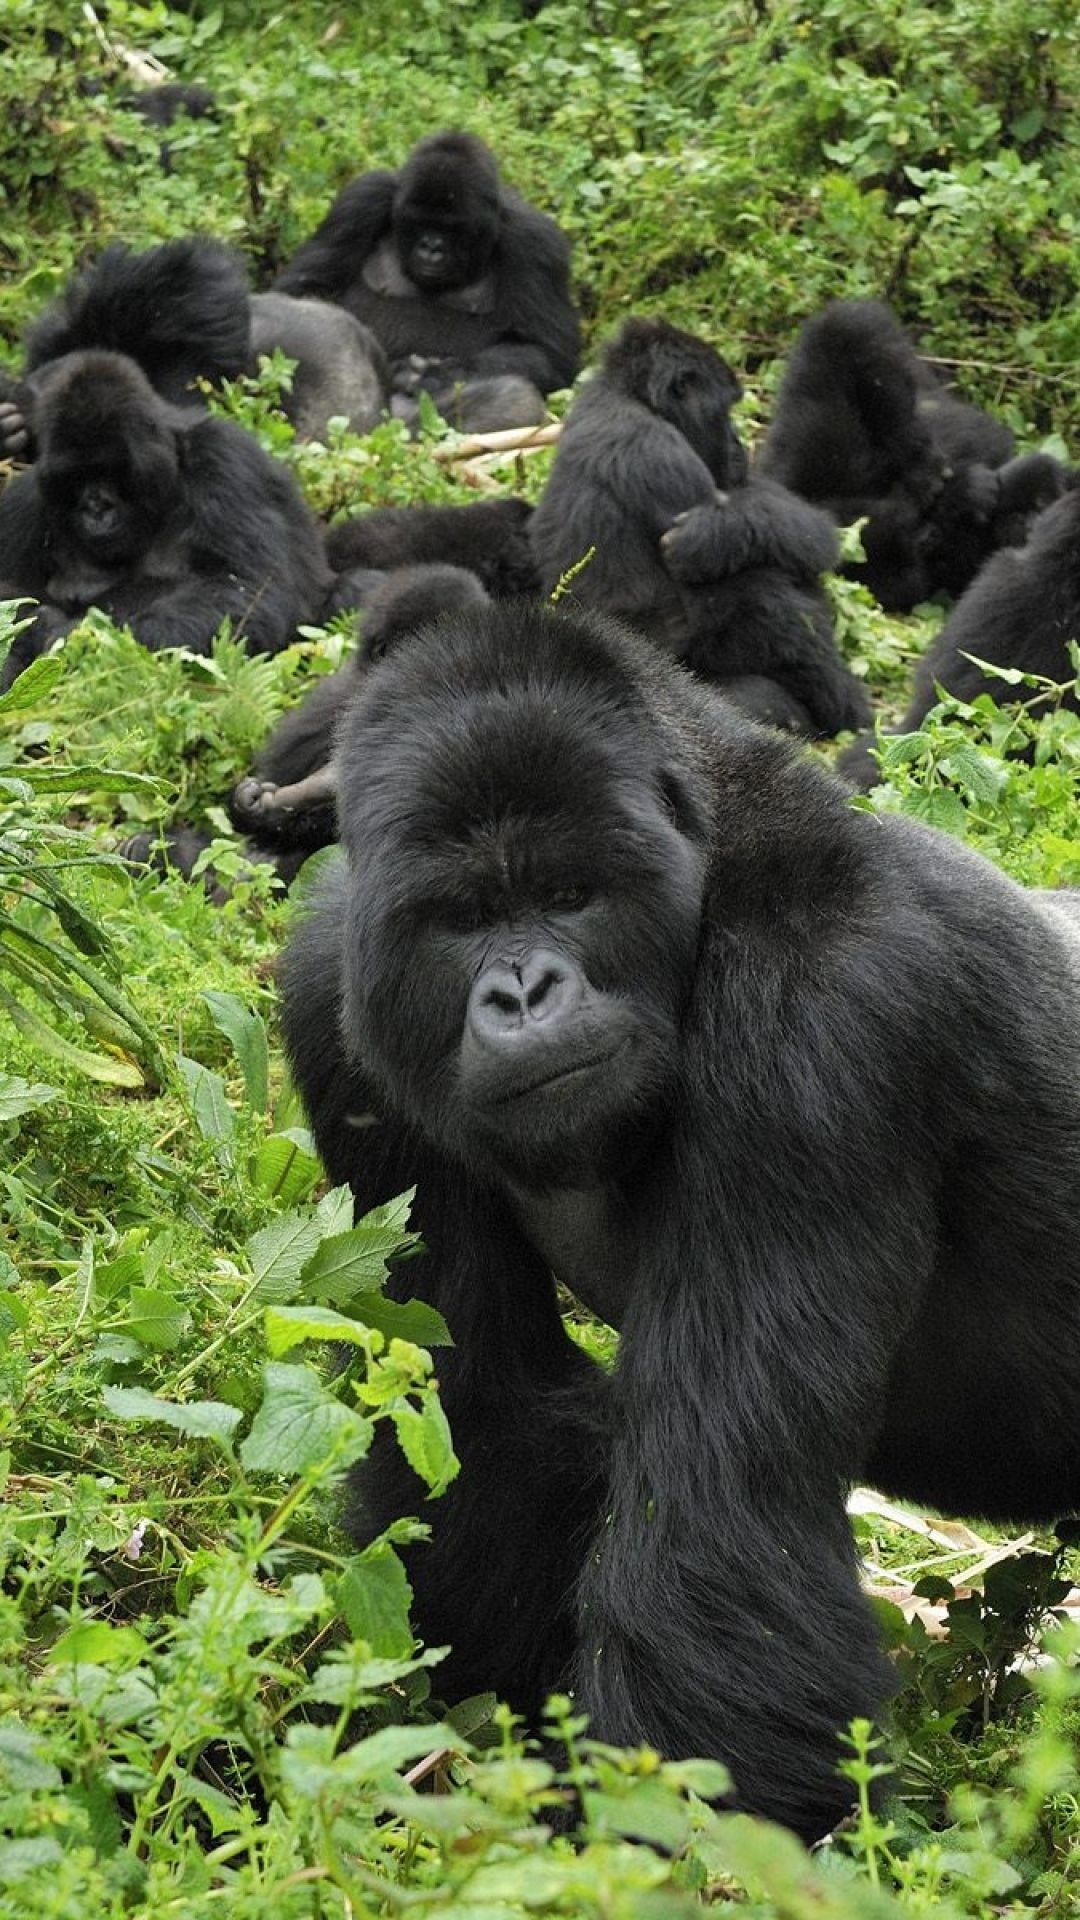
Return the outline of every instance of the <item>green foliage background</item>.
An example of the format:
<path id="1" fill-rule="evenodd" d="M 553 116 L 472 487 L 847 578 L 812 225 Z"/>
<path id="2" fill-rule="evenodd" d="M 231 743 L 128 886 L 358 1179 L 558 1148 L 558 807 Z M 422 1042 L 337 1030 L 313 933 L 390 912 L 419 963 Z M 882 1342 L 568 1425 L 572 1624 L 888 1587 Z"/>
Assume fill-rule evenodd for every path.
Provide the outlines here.
<path id="1" fill-rule="evenodd" d="M 208 660 L 150 655 L 95 618 L 0 712 L 0 1231 L 0 1915 L 32 1920 L 437 1914 L 506 1920 L 528 1913 L 667 1920 L 701 1907 L 751 1920 L 877 1920 L 877 1916 L 1064 1916 L 1080 1911 L 1080 1718 L 1075 1635 L 1063 1625 L 1040 1667 L 1025 1661 L 1077 1575 L 1071 1535 L 1037 1541 L 956 1596 L 973 1553 L 943 1553 L 887 1516 L 857 1523 L 874 1562 L 924 1572 L 923 1596 L 948 1606 L 943 1639 L 882 1609 L 902 1675 L 892 1800 L 876 1814 L 868 1792 L 884 1752 L 858 1727 L 846 1763 L 857 1815 L 815 1860 L 776 1829 L 711 1811 L 717 1768 L 591 1748 L 567 1701 L 553 1704 L 551 1745 L 537 1752 L 489 1698 L 444 1709 L 435 1652 L 414 1646 L 399 1545 L 417 1531 L 408 1515 L 362 1555 L 338 1531 L 339 1477 L 384 1420 L 436 1496 L 455 1469 L 436 1386 L 442 1323 L 423 1303 L 423 1265 L 402 1204 L 353 1227 L 347 1195 L 328 1193 L 283 1071 L 274 1021 L 273 961 L 293 910 L 225 835 L 219 800 L 277 715 L 352 644 L 347 632 L 307 636 L 274 661 L 251 661 L 224 635 Z M 568 228 L 591 343 L 630 310 L 660 312 L 708 334 L 748 376 L 745 422 L 753 434 L 798 321 L 835 294 L 881 294 L 1028 445 L 1077 437 L 1080 37 L 1071 0 L 683 2 L 553 1 L 527 20 L 513 0 L 370 0 L 362 7 L 0 1 L 0 356 L 17 365 L 20 333 L 77 264 L 112 237 L 142 245 L 194 229 L 233 240 L 263 285 L 354 172 L 398 159 L 428 130 L 460 124 L 492 140 L 509 179 Z M 914 737 L 889 744 L 875 806 L 904 808 L 969 838 L 1028 884 L 1076 884 L 1080 875 L 1080 726 L 1068 713 L 1006 718 L 987 702 L 947 707 Z M 326 516 L 378 501 L 467 498 L 431 441 L 410 447 L 396 427 L 300 449 L 272 405 L 274 374 L 226 402 L 296 474 Z M 902 706 L 911 664 L 940 615 L 887 620 L 860 588 L 835 583 L 843 650 L 889 712 Z M 133 879 L 109 850 L 119 834 L 177 814 L 222 828 L 213 861 L 231 896 L 223 907 L 175 880 Z M 164 173 L 157 135 L 128 110 L 135 54 L 216 91 L 219 119 L 178 124 Z M 389 1256 L 416 1257 L 416 1302 L 395 1309 L 381 1294 Z M 573 1785 L 585 1812 L 580 1844 L 551 1839 L 547 1818 Z M 606 1356 L 611 1334 L 576 1318 L 576 1336 Z M 319 1364 L 328 1343 L 351 1356 L 343 1372 Z M 538 461 L 504 481 L 536 489 Z"/>

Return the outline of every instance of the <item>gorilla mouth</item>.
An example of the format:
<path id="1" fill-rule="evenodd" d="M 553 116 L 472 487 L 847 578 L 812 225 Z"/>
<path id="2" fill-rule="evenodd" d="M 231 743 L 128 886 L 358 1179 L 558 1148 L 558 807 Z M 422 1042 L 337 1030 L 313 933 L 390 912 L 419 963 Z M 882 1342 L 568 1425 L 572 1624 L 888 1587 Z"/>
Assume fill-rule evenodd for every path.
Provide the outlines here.
<path id="1" fill-rule="evenodd" d="M 505 1106 L 551 1088 L 562 1087 L 580 1078 L 612 1064 L 630 1043 L 624 1039 L 615 1047 L 560 1068 L 515 1087 L 498 1096 L 494 1102 L 495 1106 Z"/>

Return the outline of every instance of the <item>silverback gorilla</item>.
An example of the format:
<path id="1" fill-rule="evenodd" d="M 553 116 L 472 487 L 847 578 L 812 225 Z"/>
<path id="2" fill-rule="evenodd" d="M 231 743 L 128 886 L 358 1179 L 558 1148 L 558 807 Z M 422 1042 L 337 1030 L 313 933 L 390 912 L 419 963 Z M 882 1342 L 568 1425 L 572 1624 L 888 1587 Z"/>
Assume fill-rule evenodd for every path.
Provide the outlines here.
<path id="1" fill-rule="evenodd" d="M 65 355 L 40 392 L 35 418 L 40 443 L 37 462 L 13 480 L 0 498 L 0 599 L 26 595 L 42 602 L 32 622 L 17 638 L 4 670 L 8 681 L 94 605 L 129 627 L 145 646 L 205 652 L 226 617 L 252 652 L 275 652 L 289 643 L 299 622 L 316 618 L 331 578 L 316 523 L 291 476 L 238 426 L 169 404 L 155 392 L 138 366 L 119 354 L 91 351 Z"/>
<path id="2" fill-rule="evenodd" d="M 398 412 L 411 419 L 419 390 L 427 390 L 457 424 L 475 431 L 500 425 L 532 424 L 544 416 L 542 395 L 571 383 L 580 361 L 579 323 L 569 295 L 569 244 L 556 224 L 501 183 L 494 155 L 481 139 L 449 130 L 422 140 L 399 171 L 377 170 L 362 175 L 342 189 L 322 224 L 278 277 L 278 290 L 339 302 L 371 329 L 390 359 Z"/>
<path id="3" fill-rule="evenodd" d="M 491 1685 L 533 1714 L 550 1686 L 571 1684 L 597 1738 L 727 1760 L 740 1802 L 817 1836 L 845 1812 L 836 1731 L 883 1700 L 889 1679 L 857 1575 L 843 1498 L 854 1477 L 951 1511 L 1041 1521 L 1074 1507 L 1080 1492 L 1080 1261 L 1074 1202 L 1080 1175 L 1080 981 L 1070 897 L 1024 892 L 979 856 L 911 820 L 853 812 L 836 780 L 772 733 L 749 723 L 647 642 L 594 615 L 497 606 L 441 622 L 372 668 L 357 693 L 338 748 L 343 859 L 287 955 L 283 983 L 288 1048 L 327 1168 L 367 1208 L 414 1183 L 427 1256 L 391 1283 L 437 1302 L 455 1337 L 439 1373 L 462 1469 L 450 1492 L 430 1507 L 394 1443 L 377 1448 L 357 1487 L 363 1531 L 422 1505 L 433 1539 L 408 1551 L 420 1632 L 453 1648 L 442 1678 L 449 1697 Z M 563 1331 L 552 1274 L 622 1330 L 617 1372 L 604 1377 Z"/>

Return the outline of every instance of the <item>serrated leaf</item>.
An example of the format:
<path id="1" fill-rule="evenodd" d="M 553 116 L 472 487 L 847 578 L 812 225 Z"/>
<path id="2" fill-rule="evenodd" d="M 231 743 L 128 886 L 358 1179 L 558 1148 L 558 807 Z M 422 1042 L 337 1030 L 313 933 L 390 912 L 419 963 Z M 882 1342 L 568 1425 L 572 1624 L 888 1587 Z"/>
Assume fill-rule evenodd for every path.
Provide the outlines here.
<path id="1" fill-rule="evenodd" d="M 354 1218 L 354 1199 L 349 1185 L 341 1185 L 328 1190 L 317 1203 L 316 1212 L 321 1224 L 323 1238 L 331 1237 L 346 1231 L 352 1226 Z"/>
<path id="2" fill-rule="evenodd" d="M 387 1260 L 414 1236 L 404 1236 L 400 1230 L 383 1226 L 369 1226 L 365 1220 L 347 1231 L 323 1239 L 305 1268 L 301 1279 L 304 1297 L 340 1306 L 346 1305 L 359 1292 L 368 1292 L 380 1288 L 386 1276 Z"/>
<path id="3" fill-rule="evenodd" d="M 379 1690 L 397 1683 L 414 1673 L 439 1664 L 446 1656 L 447 1648 L 424 1649 L 408 1659 L 395 1659 L 367 1656 L 362 1646 L 352 1645 L 335 1649 L 319 1664 L 302 1696 L 303 1700 L 335 1705 L 364 1706 Z M 496 1697 L 491 1694 L 488 1718 L 496 1703 Z M 455 1710 L 453 1717 L 455 1728 L 458 1724 Z"/>
<path id="4" fill-rule="evenodd" d="M 57 1841 L 47 1837 L 0 1841 L 0 1885 L 12 1885 L 45 1869 L 56 1866 L 64 1857 Z"/>
<path id="5" fill-rule="evenodd" d="M 61 658 L 54 654 L 40 656 L 29 664 L 0 698 L 0 718 L 22 711 L 38 703 L 50 692 L 63 675 L 64 667 Z"/>
<path id="6" fill-rule="evenodd" d="M 372 1424 L 331 1396 L 314 1370 L 303 1366 L 271 1362 L 263 1369 L 264 1399 L 241 1450 L 241 1458 L 246 1470 L 293 1477 L 332 1461 L 335 1468 L 345 1468 L 366 1455 L 372 1439 Z"/>
<path id="7" fill-rule="evenodd" d="M 399 1443 L 409 1464 L 427 1486 L 433 1496 L 441 1494 L 458 1472 L 460 1464 L 454 1454 L 449 1427 L 441 1402 L 436 1394 L 427 1394 L 421 1409 L 408 1406 L 393 1408 L 391 1415 Z"/>
<path id="8" fill-rule="evenodd" d="M 300 1276 L 323 1236 L 323 1226 L 317 1214 L 294 1212 L 282 1215 L 250 1238 L 246 1247 L 255 1283 L 253 1298 L 259 1302 L 281 1304 L 292 1299 L 299 1290 Z"/>
<path id="9" fill-rule="evenodd" d="M 317 1306 L 306 1307 L 272 1306 L 267 1309 L 265 1320 L 267 1346 L 272 1357 L 277 1358 L 296 1346 L 310 1340 L 339 1341 L 371 1349 L 370 1330 L 351 1319 L 330 1309 Z"/>
<path id="10" fill-rule="evenodd" d="M 370 1293 L 357 1296 L 351 1303 L 351 1311 L 357 1320 L 379 1331 L 388 1340 L 397 1338 L 422 1346 L 453 1346 L 454 1342 L 444 1319 L 438 1311 L 427 1303 L 417 1299 L 401 1302 L 389 1300 L 381 1294 Z"/>
<path id="11" fill-rule="evenodd" d="M 269 1054 L 265 1024 L 257 1013 L 246 1008 L 235 995 L 222 992 L 206 991 L 202 994 L 215 1024 L 230 1042 L 242 1072 L 249 1104 L 256 1113 L 266 1113 L 269 1096 Z"/>
<path id="12" fill-rule="evenodd" d="M 177 1303 L 174 1296 L 156 1288 L 136 1286 L 131 1291 L 130 1311 L 122 1323 L 122 1328 L 143 1345 L 155 1351 L 172 1351 L 180 1344 L 190 1326 L 190 1314 Z"/>
<path id="13" fill-rule="evenodd" d="M 218 1401 L 199 1401 L 183 1404 L 166 1400 L 140 1388 L 109 1386 L 104 1389 L 103 1399 L 108 1411 L 121 1420 L 148 1420 L 163 1423 L 190 1436 L 214 1440 L 227 1452 L 231 1451 L 233 1432 L 243 1417 L 241 1410 Z"/>
<path id="14" fill-rule="evenodd" d="M 401 1561 L 391 1545 L 381 1539 L 348 1560 L 337 1586 L 337 1602 L 355 1640 L 365 1642 L 373 1655 L 393 1659 L 409 1658 L 415 1642 L 409 1616 L 412 1590 Z"/>

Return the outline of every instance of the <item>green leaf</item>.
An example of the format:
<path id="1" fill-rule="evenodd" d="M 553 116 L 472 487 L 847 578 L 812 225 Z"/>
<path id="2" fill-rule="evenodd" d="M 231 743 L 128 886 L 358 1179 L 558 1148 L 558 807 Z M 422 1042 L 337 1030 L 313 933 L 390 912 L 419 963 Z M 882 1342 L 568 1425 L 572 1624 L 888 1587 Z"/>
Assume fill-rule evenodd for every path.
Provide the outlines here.
<path id="1" fill-rule="evenodd" d="M 0 1121 L 7 1121 L 18 1117 L 27 1112 L 40 1107 L 59 1097 L 58 1090 L 46 1084 L 31 1083 L 15 1075 L 0 1072 Z"/>
<path id="2" fill-rule="evenodd" d="M 299 1290 L 301 1274 L 322 1238 L 324 1227 L 316 1214 L 295 1211 L 282 1215 L 250 1238 L 246 1247 L 256 1285 L 253 1294 L 254 1300 L 279 1304 L 291 1300 Z"/>
<path id="3" fill-rule="evenodd" d="M 403 1303 L 389 1300 L 377 1292 L 358 1295 L 351 1303 L 351 1312 L 356 1319 L 383 1334 L 387 1341 L 395 1337 L 422 1346 L 453 1346 L 454 1342 L 445 1321 L 435 1308 L 422 1301 L 413 1299 Z"/>
<path id="4" fill-rule="evenodd" d="M 394 1659 L 409 1658 L 415 1643 L 409 1616 L 412 1591 L 401 1561 L 391 1545 L 380 1540 L 347 1561 L 337 1587 L 337 1602 L 355 1640 L 365 1642 L 373 1655 Z"/>
<path id="5" fill-rule="evenodd" d="M 435 1393 L 428 1393 L 420 1410 L 408 1405 L 391 1409 L 391 1415 L 399 1443 L 410 1465 L 425 1483 L 433 1495 L 441 1494 L 459 1471 L 459 1463 L 453 1451 L 449 1426 L 441 1402 Z"/>
<path id="6" fill-rule="evenodd" d="M 269 1098 L 269 1054 L 265 1024 L 258 1014 L 245 1008 L 236 996 L 224 992 L 206 991 L 202 995 L 218 1028 L 231 1043 L 242 1071 L 249 1104 L 259 1114 L 266 1112 Z"/>
<path id="7" fill-rule="evenodd" d="M 104 1389 L 103 1400 L 108 1411 L 116 1418 L 129 1421 L 144 1420 L 159 1422 L 193 1437 L 212 1439 L 227 1452 L 231 1452 L 233 1432 L 243 1417 L 241 1410 L 218 1401 L 200 1401 L 182 1404 L 160 1398 L 140 1388 L 111 1386 Z"/>
<path id="8" fill-rule="evenodd" d="M 51 1665 L 71 1665 L 82 1664 L 99 1666 L 126 1665 L 142 1659 L 147 1651 L 147 1643 L 135 1628 L 129 1626 L 115 1627 L 104 1621 L 84 1620 L 68 1630 L 49 1650 L 48 1660 Z"/>
<path id="9" fill-rule="evenodd" d="M 52 690 L 63 675 L 64 665 L 58 654 L 41 655 L 29 664 L 0 698 L 0 718 L 5 718 L 37 704 Z"/>
<path id="10" fill-rule="evenodd" d="M 52 1790 L 62 1786 L 62 1776 L 59 1769 L 46 1756 L 45 1740 L 42 1733 L 32 1731 L 17 1720 L 12 1719 L 0 1724 L 0 1789 L 6 1792 Z"/>
<path id="11" fill-rule="evenodd" d="M 252 1168 L 252 1182 L 261 1193 L 289 1205 L 306 1200 L 322 1176 L 321 1164 L 316 1156 L 306 1150 L 304 1145 L 305 1129 L 292 1129 L 272 1134 L 262 1141 L 257 1149 Z"/>
<path id="12" fill-rule="evenodd" d="M 66 1040 L 35 1013 L 21 1004 L 4 988 L 0 986 L 0 1006 L 4 1007 L 15 1026 L 32 1044 L 70 1068 L 95 1081 L 120 1087 L 137 1088 L 145 1085 L 145 1077 L 135 1061 L 91 1053 Z"/>
<path id="13" fill-rule="evenodd" d="M 372 1424 L 331 1396 L 316 1373 L 308 1367 L 271 1362 L 264 1368 L 264 1400 L 240 1451 L 244 1467 L 251 1472 L 268 1472 L 291 1478 L 327 1464 L 339 1470 L 367 1455 L 372 1437 Z"/>
<path id="14" fill-rule="evenodd" d="M 265 1326 L 268 1350 L 275 1359 L 298 1345 L 310 1340 L 340 1341 L 372 1350 L 371 1330 L 332 1310 L 315 1306 L 308 1307 L 272 1306 L 266 1311 Z"/>
<path id="15" fill-rule="evenodd" d="M 224 1083 L 220 1076 L 195 1061 L 180 1054 L 178 1063 L 186 1083 L 196 1123 L 202 1136 L 210 1141 L 222 1144 L 230 1143 L 235 1133 L 235 1117 L 227 1101 Z"/>
<path id="16" fill-rule="evenodd" d="M 159 1289 L 136 1286 L 131 1290 L 131 1312 L 122 1323 L 122 1328 L 143 1345 L 155 1351 L 171 1351 L 179 1345 L 190 1326 L 190 1314 L 177 1304 L 175 1297 Z"/>

